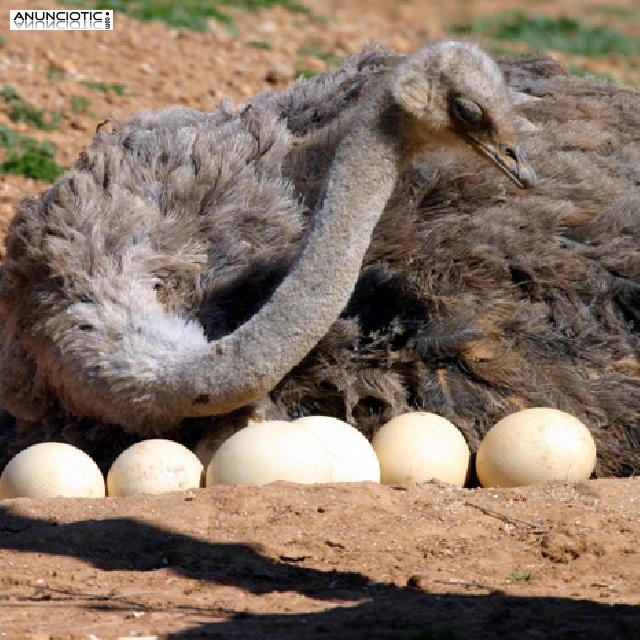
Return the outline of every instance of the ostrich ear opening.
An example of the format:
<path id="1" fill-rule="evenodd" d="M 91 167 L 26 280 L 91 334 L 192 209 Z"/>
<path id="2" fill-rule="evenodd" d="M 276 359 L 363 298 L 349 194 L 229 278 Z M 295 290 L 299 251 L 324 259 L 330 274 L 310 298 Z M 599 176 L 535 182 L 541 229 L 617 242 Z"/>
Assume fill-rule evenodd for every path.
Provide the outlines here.
<path id="1" fill-rule="evenodd" d="M 418 118 L 425 117 L 431 100 L 432 88 L 428 76 L 424 56 L 417 54 L 405 60 L 397 69 L 395 77 L 393 81 L 391 90 L 394 100 L 407 112 Z"/>

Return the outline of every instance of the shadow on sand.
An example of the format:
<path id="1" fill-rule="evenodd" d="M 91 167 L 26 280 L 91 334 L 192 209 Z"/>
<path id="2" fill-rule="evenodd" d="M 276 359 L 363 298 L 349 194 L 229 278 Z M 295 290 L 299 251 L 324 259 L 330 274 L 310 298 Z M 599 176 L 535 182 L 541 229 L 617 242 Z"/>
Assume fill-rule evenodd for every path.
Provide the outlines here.
<path id="1" fill-rule="evenodd" d="M 346 606 L 335 606 L 322 612 L 260 615 L 227 612 L 222 621 L 212 604 L 212 621 L 165 637 L 174 639 L 207 638 L 247 638 L 292 639 L 321 638 L 429 640 L 473 638 L 510 638 L 630 640 L 640 638 L 640 608 L 628 605 L 607 605 L 595 602 L 548 597 L 515 597 L 502 594 L 480 595 L 435 595 L 418 589 L 390 584 L 371 583 L 368 577 L 359 573 L 302 568 L 291 562 L 277 561 L 264 556 L 248 545 L 204 541 L 126 518 L 82 521 L 66 524 L 12 514 L 10 507 L 2 506 L 0 510 L 0 549 L 76 557 L 101 570 L 132 570 L 144 572 L 167 567 L 179 575 L 219 585 L 233 585 L 254 594 L 284 591 L 296 592 L 318 600 L 342 601 Z M 95 604 L 97 610 L 112 606 L 109 601 Z"/>

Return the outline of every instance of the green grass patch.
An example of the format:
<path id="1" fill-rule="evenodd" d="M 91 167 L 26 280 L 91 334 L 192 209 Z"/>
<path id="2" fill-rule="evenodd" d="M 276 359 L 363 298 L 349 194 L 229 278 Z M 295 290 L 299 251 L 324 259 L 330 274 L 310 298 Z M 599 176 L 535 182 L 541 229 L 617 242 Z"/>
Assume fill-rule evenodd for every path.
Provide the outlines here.
<path id="1" fill-rule="evenodd" d="M 0 34 L 0 48 L 4 47 L 4 46 L 6 43 L 6 37 Z"/>
<path id="2" fill-rule="evenodd" d="M 5 159 L 0 164 L 0 174 L 13 174 L 35 179 L 52 182 L 66 170 L 55 162 L 56 148 L 51 141 L 38 141 L 33 138 L 21 135 L 5 125 L 0 124 L 0 147 L 6 149 Z"/>
<path id="3" fill-rule="evenodd" d="M 293 75 L 295 79 L 309 79 L 314 77 L 318 75 L 318 72 L 309 69 L 301 68 L 296 68 Z"/>
<path id="4" fill-rule="evenodd" d="M 63 68 L 56 65 L 50 65 L 47 70 L 47 78 L 54 81 L 66 79 L 66 73 Z"/>
<path id="5" fill-rule="evenodd" d="M 534 576 L 533 572 L 527 569 L 521 571 L 514 568 L 510 575 L 511 579 L 521 582 L 529 582 L 533 580 Z"/>
<path id="6" fill-rule="evenodd" d="M 304 56 L 308 56 L 317 58 L 323 61 L 330 66 L 335 66 L 339 64 L 343 61 L 343 57 L 336 54 L 323 48 L 321 44 L 314 41 L 312 41 L 298 48 L 298 54 Z"/>
<path id="7" fill-rule="evenodd" d="M 124 85 L 117 83 L 109 83 L 98 81 L 84 80 L 79 82 L 80 84 L 90 89 L 104 93 L 112 93 L 121 97 L 129 94 L 127 89 Z"/>
<path id="8" fill-rule="evenodd" d="M 76 114 L 87 114 L 91 113 L 91 101 L 87 98 L 83 96 L 77 95 L 72 95 L 70 99 L 70 104 L 72 112 Z"/>
<path id="9" fill-rule="evenodd" d="M 253 40 L 247 42 L 247 45 L 253 48 L 257 49 L 266 50 L 271 50 L 273 46 L 269 43 L 265 41 L 257 41 Z"/>
<path id="10" fill-rule="evenodd" d="M 24 136 L 23 136 L 4 124 L 0 124 L 0 148 L 3 148 L 7 149 L 16 146 L 19 142 Z"/>
<path id="11" fill-rule="evenodd" d="M 246 10 L 252 10 L 264 8 L 270 8 L 276 5 L 282 6 L 292 12 L 304 14 L 311 17 L 312 13 L 309 8 L 295 0 L 184 0 L 124 0 L 67 0 L 66 4 L 98 9 L 109 9 L 126 14 L 140 20 L 159 20 L 172 27 L 202 31 L 208 31 L 208 21 L 212 19 L 231 27 L 234 19 L 223 9 L 228 8 L 236 8 Z"/>
<path id="12" fill-rule="evenodd" d="M 267 8 L 271 8 L 277 5 L 281 6 L 293 13 L 297 13 L 311 16 L 312 12 L 307 6 L 295 0 L 219 0 L 219 4 L 247 10 L 253 10 Z M 215 2 L 210 3 L 215 5 Z"/>
<path id="13" fill-rule="evenodd" d="M 208 19 L 214 19 L 226 24 L 231 24 L 231 18 L 220 10 L 217 3 L 204 0 L 187 0 L 183 2 L 176 0 L 100 0 L 96 2 L 87 2 L 83 1 L 74 3 L 94 7 L 98 9 L 109 9 L 126 14 L 134 18 L 147 21 L 154 20 L 161 21 L 172 27 L 203 31 L 208 29 L 207 23 Z"/>
<path id="14" fill-rule="evenodd" d="M 615 82 L 615 78 L 608 73 L 604 72 L 595 72 L 586 70 L 575 64 L 571 64 L 568 69 L 570 74 L 579 77 L 591 78 L 604 81 L 611 84 Z"/>
<path id="15" fill-rule="evenodd" d="M 315 41 L 311 41 L 298 48 L 297 52 L 299 56 L 316 58 L 323 61 L 328 66 L 338 66 L 345 58 L 323 48 L 322 44 Z M 298 61 L 297 65 L 294 71 L 294 76 L 296 79 L 301 78 L 308 79 L 318 75 L 319 71 L 306 68 L 303 61 Z"/>
<path id="16" fill-rule="evenodd" d="M 498 58 L 502 58 L 517 59 L 529 57 L 533 52 L 529 50 L 525 52 L 517 51 L 513 49 L 508 47 L 498 46 L 489 46 L 487 50 L 491 56 Z"/>
<path id="17" fill-rule="evenodd" d="M 466 25 L 458 25 L 451 28 L 451 32 L 458 35 L 481 34 L 497 40 L 522 41 L 533 49 L 541 51 L 552 50 L 587 56 L 598 56 L 610 54 L 632 55 L 640 52 L 640 40 L 628 36 L 608 27 L 593 25 L 568 17 L 553 18 L 545 15 L 528 16 L 518 10 L 499 14 L 495 16 L 479 18 Z"/>
<path id="18" fill-rule="evenodd" d="M 14 122 L 23 122 L 43 130 L 52 130 L 57 128 L 62 120 L 62 116 L 59 112 L 39 109 L 30 103 L 22 99 L 16 90 L 11 85 L 5 85 L 0 91 L 0 99 L 5 105 L 9 119 Z"/>

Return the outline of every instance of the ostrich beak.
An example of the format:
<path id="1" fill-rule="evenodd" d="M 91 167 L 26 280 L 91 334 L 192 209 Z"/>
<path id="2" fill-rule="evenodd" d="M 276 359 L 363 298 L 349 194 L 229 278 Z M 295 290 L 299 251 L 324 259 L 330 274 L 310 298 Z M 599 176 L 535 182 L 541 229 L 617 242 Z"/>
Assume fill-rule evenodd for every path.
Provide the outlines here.
<path id="1" fill-rule="evenodd" d="M 471 134 L 467 134 L 470 141 L 475 149 L 484 155 L 489 158 L 521 188 L 527 188 L 535 186 L 537 180 L 535 172 L 528 160 L 525 153 L 518 144 L 513 145 L 502 143 L 490 143 L 476 137 Z"/>

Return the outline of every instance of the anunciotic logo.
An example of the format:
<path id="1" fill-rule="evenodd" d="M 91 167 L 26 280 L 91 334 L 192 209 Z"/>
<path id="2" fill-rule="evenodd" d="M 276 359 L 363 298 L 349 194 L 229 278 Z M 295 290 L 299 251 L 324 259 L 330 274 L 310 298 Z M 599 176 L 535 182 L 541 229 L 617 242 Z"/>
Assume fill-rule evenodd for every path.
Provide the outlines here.
<path id="1" fill-rule="evenodd" d="M 113 30 L 113 10 L 10 10 L 10 30 Z"/>

